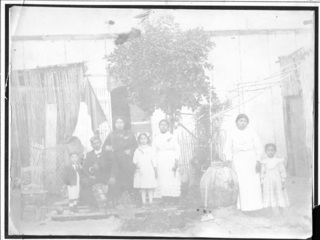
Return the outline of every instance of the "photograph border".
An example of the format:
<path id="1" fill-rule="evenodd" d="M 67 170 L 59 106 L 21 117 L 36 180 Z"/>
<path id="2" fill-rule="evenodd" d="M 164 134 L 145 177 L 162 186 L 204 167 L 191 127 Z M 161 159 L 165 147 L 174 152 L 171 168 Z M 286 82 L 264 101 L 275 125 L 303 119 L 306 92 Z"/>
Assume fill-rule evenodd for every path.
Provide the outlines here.
<path id="1" fill-rule="evenodd" d="M 35 1 L 31 4 L 24 4 L 4 3 L 5 11 L 5 16 L 1 18 L 5 20 L 4 40 L 5 44 L 4 54 L 5 58 L 4 71 L 5 86 L 3 99 L 5 99 L 4 124 L 4 140 L 2 139 L 4 143 L 4 180 L 4 194 L 5 192 L 4 201 L 5 217 L 4 221 L 5 231 L 4 238 L 13 239 L 23 238 L 28 239 L 50 239 L 54 238 L 61 239 L 73 238 L 84 239 L 127 239 L 136 238 L 138 237 L 118 236 L 104 236 L 92 235 L 88 236 L 78 235 L 9 235 L 9 228 L 8 224 L 9 214 L 9 143 L 9 125 L 10 121 L 9 116 L 9 99 L 10 95 L 9 93 L 10 61 L 10 51 L 9 47 L 10 43 L 9 34 L 9 29 L 10 19 L 9 14 L 10 8 L 15 6 L 32 7 L 41 7 L 56 8 L 60 7 L 65 8 L 106 8 L 110 9 L 117 8 L 133 9 L 142 8 L 163 9 L 204 10 L 257 10 L 268 11 L 273 10 L 282 11 L 304 11 L 306 10 L 314 12 L 314 63 L 314 94 L 314 152 L 313 167 L 314 171 L 313 184 L 314 189 L 313 194 L 313 206 L 317 206 L 319 204 L 318 193 L 319 188 L 318 167 L 319 169 L 318 160 L 318 106 L 319 102 L 318 93 L 318 57 L 319 53 L 318 49 L 319 41 L 319 10 L 317 6 L 256 6 L 245 5 L 241 6 L 237 5 L 239 1 L 229 1 L 236 5 L 201 5 L 195 2 L 191 6 L 189 1 L 185 1 L 186 5 L 156 5 L 140 4 L 136 5 L 124 4 L 120 1 L 121 5 L 108 5 L 108 1 L 100 5 L 91 5 L 91 3 L 98 3 L 95 1 L 88 3 L 88 1 L 83 1 L 77 2 L 77 5 L 56 3 L 58 4 L 47 3 L 45 4 L 39 4 Z M 161 239 L 170 239 L 173 237 L 160 237 L 140 236 L 137 238 L 146 239 L 154 238 Z M 284 1 L 284 3 L 298 3 L 295 1 Z M 174 237 L 177 239 L 185 239 L 185 237 Z M 256 1 L 249 1 L 245 3 L 256 3 Z M 224 0 L 216 4 L 225 3 Z M 274 2 L 266 2 L 268 4 Z M 147 2 L 139 2 L 143 3 Z"/>

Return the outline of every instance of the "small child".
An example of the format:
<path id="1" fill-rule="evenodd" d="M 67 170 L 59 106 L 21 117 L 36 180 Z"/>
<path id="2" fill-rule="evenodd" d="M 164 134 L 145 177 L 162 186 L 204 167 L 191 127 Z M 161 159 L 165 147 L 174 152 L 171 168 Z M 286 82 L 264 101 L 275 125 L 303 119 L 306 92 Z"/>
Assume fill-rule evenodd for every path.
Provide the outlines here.
<path id="1" fill-rule="evenodd" d="M 133 161 L 136 167 L 136 170 L 134 178 L 134 188 L 140 189 L 141 193 L 142 201 L 143 205 L 147 205 L 146 199 L 146 195 L 148 195 L 150 205 L 153 201 L 153 192 L 156 187 L 157 168 L 156 170 L 157 165 L 155 161 L 153 150 L 149 145 L 150 141 L 146 133 L 141 133 L 138 137 L 138 141 L 140 145 L 136 150 L 134 154 Z"/>
<path id="2" fill-rule="evenodd" d="M 67 186 L 70 212 L 71 214 L 77 211 L 76 206 L 78 201 L 80 189 L 80 173 L 79 175 L 80 169 L 79 160 L 79 156 L 77 152 L 71 152 L 69 155 L 71 164 L 66 166 L 65 173 L 65 177 L 64 182 Z"/>
<path id="3" fill-rule="evenodd" d="M 276 145 L 272 143 L 265 144 L 265 151 L 268 158 L 261 160 L 261 180 L 263 192 L 263 206 L 266 208 L 271 207 L 273 213 L 278 213 L 280 209 L 282 214 L 283 208 L 289 206 L 289 202 L 287 193 L 285 187 L 286 172 L 284 164 L 284 159 L 275 157 Z"/>

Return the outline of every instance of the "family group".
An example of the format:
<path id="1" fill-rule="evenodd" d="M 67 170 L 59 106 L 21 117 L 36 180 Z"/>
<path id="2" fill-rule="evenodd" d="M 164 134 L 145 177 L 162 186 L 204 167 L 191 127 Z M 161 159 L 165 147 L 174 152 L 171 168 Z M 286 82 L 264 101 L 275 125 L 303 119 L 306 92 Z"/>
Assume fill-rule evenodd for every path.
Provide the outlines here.
<path id="1" fill-rule="evenodd" d="M 179 164 L 180 150 L 177 140 L 169 131 L 169 123 L 166 119 L 159 122 L 160 134 L 154 137 L 151 146 L 149 133 L 140 133 L 136 138 L 130 130 L 125 128 L 125 120 L 119 117 L 114 120 L 114 131 L 110 133 L 103 144 L 98 136 L 91 137 L 91 142 L 93 150 L 85 155 L 83 162 L 79 163 L 79 152 L 70 152 L 71 165 L 66 168 L 65 184 L 67 185 L 69 197 L 69 205 L 72 212 L 76 211 L 76 206 L 81 203 L 91 206 L 93 210 L 98 208 L 98 203 L 94 193 L 95 187 L 100 186 L 102 191 L 112 206 L 118 206 L 120 198 L 126 195 L 132 203 L 152 204 L 154 198 L 161 198 L 163 203 L 174 205 L 181 194 L 181 182 L 178 168 Z M 253 214 L 264 208 L 271 208 L 276 212 L 282 211 L 289 203 L 285 185 L 286 176 L 285 159 L 274 156 L 277 149 L 275 144 L 269 142 L 265 146 L 266 157 L 262 160 L 262 148 L 258 137 L 254 130 L 248 126 L 249 122 L 248 116 L 244 114 L 239 114 L 236 119 L 236 126 L 227 136 L 224 151 L 225 161 L 229 161 L 237 176 L 239 191 L 237 206 L 243 212 Z"/>
<path id="2" fill-rule="evenodd" d="M 248 116 L 244 114 L 239 114 L 236 119 L 236 126 L 227 136 L 224 150 L 225 160 L 230 161 L 231 165 L 237 176 L 239 187 L 239 194 L 237 202 L 237 207 L 242 211 L 251 215 L 255 215 L 260 212 L 261 209 L 266 209 L 271 208 L 273 213 L 276 214 L 282 213 L 285 208 L 289 206 L 289 202 L 287 192 L 285 187 L 286 173 L 285 167 L 286 163 L 284 158 L 279 158 L 275 156 L 277 148 L 275 144 L 271 143 L 267 143 L 265 146 L 265 153 L 266 157 L 262 159 L 262 147 L 258 137 L 254 130 L 248 126 L 249 122 Z"/>
<path id="3" fill-rule="evenodd" d="M 77 206 L 83 204 L 91 207 L 92 211 L 98 210 L 98 199 L 95 193 L 100 191 L 102 195 L 105 199 L 104 203 L 113 207 L 117 207 L 123 198 L 134 204 L 148 205 L 153 203 L 153 198 L 161 198 L 163 203 L 170 204 L 176 202 L 181 193 L 180 189 L 181 185 L 180 176 L 178 170 L 178 161 L 180 153 L 180 149 L 177 140 L 169 131 L 169 123 L 166 119 L 159 122 L 160 134 L 153 139 L 151 147 L 149 133 L 141 133 L 135 136 L 132 131 L 126 128 L 125 123 L 125 119 L 121 117 L 117 117 L 114 121 L 113 131 L 109 134 L 104 143 L 100 140 L 99 136 L 96 135 L 90 139 L 93 150 L 87 153 L 81 162 L 81 155 L 77 152 L 69 152 L 70 160 L 71 164 L 66 166 L 64 182 L 67 187 L 70 211 L 72 213 L 77 211 Z"/>

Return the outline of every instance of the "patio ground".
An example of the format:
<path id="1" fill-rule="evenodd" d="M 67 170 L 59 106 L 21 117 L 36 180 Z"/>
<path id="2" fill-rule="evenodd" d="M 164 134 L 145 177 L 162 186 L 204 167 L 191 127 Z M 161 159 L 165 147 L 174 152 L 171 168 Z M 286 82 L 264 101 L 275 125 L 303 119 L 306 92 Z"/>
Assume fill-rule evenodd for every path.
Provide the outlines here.
<path id="1" fill-rule="evenodd" d="M 165 208 L 161 206 L 155 206 L 145 210 L 145 213 L 137 217 L 122 214 L 118 217 L 111 217 L 106 219 L 96 220 L 90 219 L 78 221 L 64 221 L 66 222 L 54 221 L 49 218 L 41 222 L 21 222 L 16 225 L 20 234 L 33 235 L 98 235 L 121 236 L 147 236 L 214 237 L 222 237 L 229 238 L 233 237 L 242 238 L 306 238 L 312 236 L 311 183 L 305 179 L 297 178 L 290 178 L 287 182 L 287 187 L 291 205 L 283 216 L 273 217 L 268 216 L 268 213 L 255 217 L 245 215 L 234 207 L 216 209 L 212 211 L 213 220 L 201 221 L 204 214 L 201 202 L 199 198 L 199 193 L 195 190 L 182 199 L 178 207 Z"/>

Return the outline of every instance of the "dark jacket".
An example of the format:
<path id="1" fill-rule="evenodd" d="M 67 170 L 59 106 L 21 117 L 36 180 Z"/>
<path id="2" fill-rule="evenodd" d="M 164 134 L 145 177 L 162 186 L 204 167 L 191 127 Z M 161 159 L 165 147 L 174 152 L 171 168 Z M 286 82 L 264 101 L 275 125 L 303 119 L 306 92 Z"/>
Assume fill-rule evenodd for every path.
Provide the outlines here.
<path id="1" fill-rule="evenodd" d="M 95 177 L 94 182 L 97 183 L 107 184 L 109 180 L 111 177 L 115 177 L 117 173 L 117 166 L 114 161 L 113 155 L 111 152 L 107 152 L 103 150 L 102 150 L 100 155 L 96 155 L 94 151 L 95 150 L 93 150 L 89 152 L 84 160 L 83 167 L 83 172 L 86 177 L 90 178 L 90 176 L 91 176 Z M 96 164 L 97 168 L 94 167 Z"/>
<path id="2" fill-rule="evenodd" d="M 108 136 L 103 145 L 103 150 L 108 145 L 113 147 L 113 151 L 116 158 L 118 157 L 122 157 L 125 150 L 129 150 L 131 151 L 130 156 L 133 157 L 134 152 L 138 146 L 138 144 L 134 135 L 130 130 L 125 130 L 123 131 L 117 130 L 112 132 L 108 135 Z"/>
<path id="3" fill-rule="evenodd" d="M 64 179 L 64 183 L 69 186 L 73 186 L 77 184 L 77 176 L 76 171 L 72 165 L 67 165 L 65 169 Z M 79 172 L 78 173 L 80 178 L 80 167 L 79 169 Z"/>

